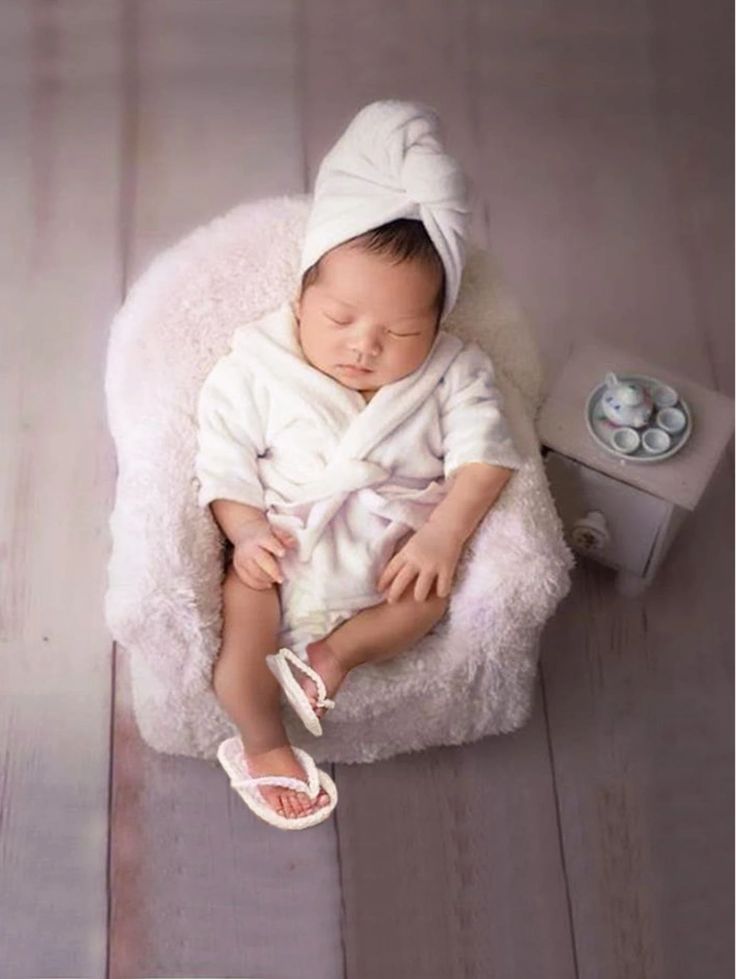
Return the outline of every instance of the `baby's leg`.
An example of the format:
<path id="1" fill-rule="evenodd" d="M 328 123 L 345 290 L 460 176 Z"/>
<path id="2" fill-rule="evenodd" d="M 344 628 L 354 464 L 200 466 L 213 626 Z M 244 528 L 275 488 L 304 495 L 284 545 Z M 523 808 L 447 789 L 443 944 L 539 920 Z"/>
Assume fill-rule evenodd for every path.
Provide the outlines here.
<path id="1" fill-rule="evenodd" d="M 440 597 L 433 593 L 423 601 L 414 600 L 412 587 L 409 586 L 400 599 L 393 603 L 385 602 L 362 610 L 334 630 L 325 639 L 343 666 L 348 670 L 368 662 L 376 662 L 391 658 L 405 651 L 426 634 L 445 612 L 449 603 L 449 597 Z"/>
<path id="2" fill-rule="evenodd" d="M 223 626 L 222 645 L 213 670 L 213 688 L 219 701 L 238 728 L 252 775 L 288 775 L 304 779 L 304 773 L 289 744 L 281 717 L 279 684 L 266 665 L 265 656 L 276 651 L 280 621 L 280 602 L 276 585 L 260 591 L 243 584 L 230 564 L 223 586 Z M 286 815 L 300 815 L 315 808 L 306 795 L 283 787 L 260 787 L 264 798 L 277 810 L 283 809 Z M 328 801 L 324 792 L 321 800 Z"/>
<path id="3" fill-rule="evenodd" d="M 222 643 L 213 671 L 213 687 L 218 699 L 240 731 L 246 751 L 257 752 L 265 751 L 284 743 L 284 731 L 279 712 L 279 685 L 265 664 L 265 656 L 275 651 L 280 614 L 279 598 L 275 587 L 259 590 L 245 586 L 230 565 L 223 586 L 223 620 Z"/>
<path id="4" fill-rule="evenodd" d="M 310 664 L 322 677 L 328 697 L 333 699 L 350 670 L 363 664 L 392 658 L 405 651 L 426 634 L 443 615 L 449 602 L 449 598 L 440 598 L 435 594 L 422 601 L 416 601 L 411 590 L 394 603 L 385 602 L 362 610 L 321 639 L 307 644 L 306 649 Z M 316 706 L 317 688 L 311 677 L 298 679 L 319 718 L 324 716 L 326 708 Z"/>

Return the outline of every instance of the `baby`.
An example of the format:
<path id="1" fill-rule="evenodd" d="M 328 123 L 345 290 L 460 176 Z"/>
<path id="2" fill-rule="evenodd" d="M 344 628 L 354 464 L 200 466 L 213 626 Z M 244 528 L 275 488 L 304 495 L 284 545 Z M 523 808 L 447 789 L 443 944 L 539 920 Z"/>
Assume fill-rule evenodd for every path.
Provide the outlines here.
<path id="1" fill-rule="evenodd" d="M 475 344 L 466 344 L 440 329 L 441 320 L 455 303 L 462 270 L 462 232 L 467 211 L 457 180 L 447 182 L 447 160 L 433 135 L 436 118 L 416 103 L 383 102 L 364 108 L 321 167 L 306 236 L 299 288 L 294 300 L 236 331 L 231 352 L 216 364 L 203 385 L 198 408 L 200 505 L 209 507 L 230 544 L 223 593 L 223 641 L 213 672 L 213 690 L 240 732 L 249 775 L 305 776 L 288 740 L 280 714 L 281 687 L 265 660 L 285 644 L 321 677 L 328 698 L 334 698 L 348 673 L 357 666 L 394 657 L 413 645 L 443 617 L 464 545 L 522 461 L 508 433 L 489 357 Z M 414 172 L 415 200 L 399 187 L 404 216 L 396 217 L 396 188 L 386 187 L 383 222 L 373 174 L 359 173 L 348 194 L 331 179 L 345 180 L 356 141 L 368 136 L 370 146 L 386 146 L 401 133 L 404 179 L 413 147 L 431 148 L 440 171 Z M 314 801 L 294 789 L 263 786 L 261 795 L 278 814 L 292 818 L 314 811 L 329 801 L 323 790 Z M 314 681 L 295 673 L 316 717 L 325 714 Z M 371 184 L 367 203 L 360 181 Z M 364 142 L 358 171 L 367 161 Z M 336 224 L 341 213 L 354 215 Z"/>

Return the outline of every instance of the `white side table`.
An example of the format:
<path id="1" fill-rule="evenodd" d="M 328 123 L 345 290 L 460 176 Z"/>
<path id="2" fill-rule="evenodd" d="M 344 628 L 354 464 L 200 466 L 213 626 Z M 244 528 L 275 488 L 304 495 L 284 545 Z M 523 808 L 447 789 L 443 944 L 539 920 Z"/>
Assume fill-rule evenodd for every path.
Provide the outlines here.
<path id="1" fill-rule="evenodd" d="M 651 582 L 686 515 L 695 508 L 734 432 L 734 400 L 619 348 L 595 340 L 575 343 L 570 357 L 554 383 L 537 417 L 537 427 L 550 485 L 570 548 L 617 570 L 616 590 L 629 596 L 641 593 Z M 689 405 L 692 415 L 692 431 L 684 447 L 671 458 L 645 464 L 610 454 L 591 437 L 585 422 L 585 407 L 590 392 L 603 381 L 608 370 L 621 375 L 633 373 L 653 376 L 674 387 Z"/>

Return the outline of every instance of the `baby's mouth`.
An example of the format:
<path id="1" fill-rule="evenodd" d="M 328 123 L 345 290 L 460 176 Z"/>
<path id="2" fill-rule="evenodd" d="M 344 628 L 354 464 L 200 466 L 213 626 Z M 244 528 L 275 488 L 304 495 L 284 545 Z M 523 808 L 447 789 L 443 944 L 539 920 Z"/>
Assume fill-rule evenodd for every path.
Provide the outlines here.
<path id="1" fill-rule="evenodd" d="M 359 367 L 355 365 L 339 365 L 340 369 L 353 373 L 360 375 L 368 374 L 373 372 L 372 370 L 365 368 Z"/>

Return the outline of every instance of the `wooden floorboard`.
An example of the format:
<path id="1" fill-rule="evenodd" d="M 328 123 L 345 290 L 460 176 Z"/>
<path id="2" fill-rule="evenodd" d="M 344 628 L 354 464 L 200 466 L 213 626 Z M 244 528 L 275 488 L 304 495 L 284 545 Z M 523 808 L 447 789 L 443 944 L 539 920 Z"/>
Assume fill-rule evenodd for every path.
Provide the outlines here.
<path id="1" fill-rule="evenodd" d="M 649 60 L 652 68 L 654 116 L 651 124 L 656 130 L 664 177 L 669 192 L 676 236 L 685 261 L 685 274 L 692 296 L 690 312 L 693 331 L 704 347 L 707 366 L 701 380 L 733 398 L 734 388 L 734 339 L 733 318 L 734 260 L 733 207 L 734 198 L 733 79 L 733 5 L 721 0 L 695 6 L 680 0 L 675 3 L 650 0 L 650 15 L 653 28 L 648 37 Z"/>
<path id="2" fill-rule="evenodd" d="M 542 661 L 579 974 L 604 979 L 731 975 L 732 871 L 723 854 L 731 851 L 733 764 L 732 752 L 733 452 L 730 448 L 697 511 L 690 516 L 649 593 L 636 600 L 616 596 L 610 571 L 584 562 L 576 572 L 573 593 L 549 626 Z M 546 22 L 547 70 L 558 80 L 543 97 L 554 122 L 540 161 L 562 140 L 582 179 L 578 184 L 539 181 L 543 212 L 553 203 L 567 229 L 552 260 L 562 262 L 565 293 L 554 294 L 553 323 L 542 344 L 549 364 L 560 358 L 558 324 L 574 336 L 597 335 L 626 345 L 725 393 L 733 392 L 731 308 L 733 258 L 726 212 L 732 213 L 731 150 L 725 141 L 727 101 L 714 82 L 722 76 L 723 58 L 709 71 L 702 62 L 720 46 L 705 11 L 681 8 L 679 22 L 657 4 L 633 34 L 616 18 L 609 33 L 569 10 L 565 24 Z M 532 308 L 543 309 L 544 282 L 535 278 Z M 691 48 L 684 43 L 688 34 L 706 39 L 695 60 Z M 574 90 L 558 81 L 578 76 L 588 84 Z M 536 178 L 542 163 L 531 163 Z"/>
<path id="3" fill-rule="evenodd" d="M 113 3 L 91 5 L 71 0 L 63 4 L 3 4 L 0 68 L 0 211 L 3 217 L 1 274 L 3 306 L 0 382 L 0 876 L 0 974 L 7 977 L 104 976 L 106 967 L 108 898 L 107 872 L 112 644 L 103 618 L 105 529 L 112 498 L 114 460 L 106 434 L 102 382 L 107 323 L 119 301 L 118 252 L 119 101 L 118 12 Z"/>
<path id="4" fill-rule="evenodd" d="M 710 370 L 700 332 L 690 273 L 690 254 L 681 245 L 679 202 L 670 181 L 671 165 L 666 144 L 660 139 L 655 96 L 657 78 L 645 32 L 654 30 L 641 4 L 598 3 L 593 14 L 589 4 L 569 2 L 564 9 L 537 5 L 514 17 L 500 4 L 472 4 L 468 31 L 479 144 L 486 177 L 485 195 L 488 202 L 490 247 L 497 253 L 514 291 L 531 314 L 550 380 L 565 362 L 571 339 L 597 336 L 674 369 L 686 365 L 693 379 L 710 384 Z M 700 150 L 689 142 L 679 148 L 700 156 Z"/>
<path id="5" fill-rule="evenodd" d="M 309 832 L 278 832 L 252 815 L 229 785 L 218 763 L 156 753 L 141 740 L 133 716 L 127 655 L 118 650 L 117 661 L 112 870 L 111 977 L 254 977 L 298 976 L 310 973 L 332 979 L 342 978 L 341 897 L 335 824 L 330 820 Z"/>
<path id="6" fill-rule="evenodd" d="M 340 847 L 346 921 L 347 976 L 365 978 L 412 975 L 427 977 L 537 976 L 564 979 L 575 975 L 568 903 L 546 738 L 543 702 L 537 690 L 533 714 L 526 727 L 509 736 L 487 738 L 470 745 L 434 749 L 364 766 L 339 766 L 341 792 Z"/>
<path id="7" fill-rule="evenodd" d="M 728 611 L 733 596 L 732 541 L 732 460 L 725 459 L 699 508 L 687 521 L 647 595 L 637 598 L 613 597 L 613 572 L 589 563 L 577 568 L 573 593 L 549 627 L 542 668 L 547 697 L 566 864 L 570 886 L 580 975 L 602 977 L 660 977 L 685 979 L 694 975 L 730 976 L 733 893 L 732 875 L 733 787 L 732 731 L 733 643 Z"/>

